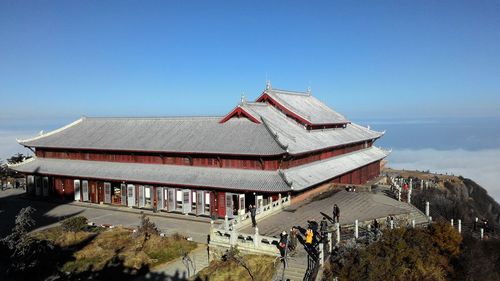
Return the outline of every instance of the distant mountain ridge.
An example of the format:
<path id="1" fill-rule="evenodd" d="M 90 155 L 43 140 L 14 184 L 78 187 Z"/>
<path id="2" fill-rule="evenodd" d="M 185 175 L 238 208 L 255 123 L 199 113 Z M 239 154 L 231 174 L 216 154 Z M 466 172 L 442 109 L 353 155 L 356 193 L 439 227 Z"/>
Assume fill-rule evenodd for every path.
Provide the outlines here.
<path id="1" fill-rule="evenodd" d="M 447 175 L 416 171 L 398 170 L 387 168 L 382 172 L 393 175 L 399 175 L 405 178 L 413 178 L 415 183 L 424 180 L 433 181 L 433 187 L 426 189 L 415 188 L 412 198 L 412 203 L 425 212 L 425 202 L 429 201 L 431 214 L 434 218 L 441 217 L 448 220 L 453 219 L 460 219 L 465 222 L 473 222 L 477 216 L 479 221 L 486 219 L 496 227 L 500 227 L 500 204 L 491 197 L 484 188 L 471 179 L 460 176 Z"/>

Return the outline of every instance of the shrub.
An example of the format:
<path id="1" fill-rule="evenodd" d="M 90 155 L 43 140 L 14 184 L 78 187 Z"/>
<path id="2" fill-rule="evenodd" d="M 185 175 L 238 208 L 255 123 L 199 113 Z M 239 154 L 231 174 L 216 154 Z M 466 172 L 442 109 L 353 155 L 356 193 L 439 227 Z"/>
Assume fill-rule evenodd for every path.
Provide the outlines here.
<path id="1" fill-rule="evenodd" d="M 61 225 L 64 231 L 71 232 L 76 232 L 84 230 L 87 226 L 88 221 L 86 217 L 80 216 L 75 216 L 77 217 L 72 217 L 67 219 L 63 221 Z"/>
<path id="2" fill-rule="evenodd" d="M 141 213 L 140 224 L 140 225 L 138 229 L 138 233 L 139 235 L 143 235 L 146 237 L 146 241 L 150 236 L 155 235 L 159 235 L 159 231 L 156 226 L 155 223 L 151 222 L 149 218 L 143 213 Z"/>
<path id="3" fill-rule="evenodd" d="M 337 275 L 342 280 L 387 280 L 388 276 L 392 280 L 428 280 L 441 281 L 454 274 L 454 269 L 452 265 L 460 251 L 461 236 L 446 223 L 435 223 L 427 229 L 411 229 L 402 228 L 391 230 L 385 230 L 379 240 L 366 246 L 357 243 L 355 247 L 347 245 L 336 249 L 324 275 L 327 279 Z"/>
<path id="4" fill-rule="evenodd" d="M 0 240 L 0 244 L 5 247 L 0 247 L 2 251 L 2 255 L 0 255 L 0 267 L 7 272 L 1 272 L 0 279 L 2 274 L 7 274 L 8 279 L 27 280 L 28 277 L 37 276 L 43 276 L 50 273 L 50 269 L 51 259 L 53 255 L 54 246 L 50 241 L 34 239 L 29 233 L 35 222 L 32 216 L 36 210 L 31 207 L 27 207 L 20 210 L 15 219 L 15 226 L 10 234 Z"/>

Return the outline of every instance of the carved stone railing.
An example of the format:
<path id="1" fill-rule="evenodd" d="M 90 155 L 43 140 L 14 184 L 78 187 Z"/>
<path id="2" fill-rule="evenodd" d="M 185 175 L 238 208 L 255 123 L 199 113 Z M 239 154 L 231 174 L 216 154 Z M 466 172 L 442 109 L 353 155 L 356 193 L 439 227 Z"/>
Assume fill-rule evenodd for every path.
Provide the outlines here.
<path id="1" fill-rule="evenodd" d="M 280 193 L 278 200 L 272 201 L 268 204 L 261 207 L 257 210 L 256 219 L 258 221 L 264 219 L 264 218 L 277 213 L 287 207 L 291 205 L 291 196 L 289 195 L 282 198 Z M 224 223 L 219 226 L 219 230 L 223 230 L 226 231 L 234 228 L 236 229 L 240 229 L 247 226 L 251 224 L 250 212 L 245 212 L 247 213 L 237 215 L 232 219 L 230 221 L 226 215 Z"/>
<path id="2" fill-rule="evenodd" d="M 241 251 L 251 253 L 273 255 L 278 255 L 279 253 L 277 246 L 279 242 L 279 238 L 269 237 L 260 235 L 256 226 L 255 233 L 251 234 L 240 233 L 234 228 L 227 230 L 219 229 L 215 227 L 213 221 L 211 221 L 210 232 L 210 246 L 215 246 L 221 248 L 237 247 Z"/>

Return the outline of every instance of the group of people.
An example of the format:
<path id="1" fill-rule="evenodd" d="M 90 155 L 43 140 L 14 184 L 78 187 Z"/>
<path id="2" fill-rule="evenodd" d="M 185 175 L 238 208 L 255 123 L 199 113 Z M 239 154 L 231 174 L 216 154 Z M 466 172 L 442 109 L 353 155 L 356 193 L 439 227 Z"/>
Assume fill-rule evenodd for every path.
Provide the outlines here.
<path id="1" fill-rule="evenodd" d="M 278 246 L 278 248 L 280 252 L 281 257 L 284 258 L 287 252 L 287 251 L 292 253 L 293 254 L 297 248 L 298 240 L 299 229 L 297 227 L 293 226 L 290 231 L 289 234 L 285 231 L 282 232 L 280 236 L 280 240 Z"/>
<path id="2" fill-rule="evenodd" d="M 19 181 L 14 181 L 14 183 L 8 182 L 10 181 L 6 181 L 0 184 L 0 186 L 2 191 L 7 189 L 14 188 L 14 189 L 23 188 L 24 190 L 25 186 L 25 185 L 20 183 Z"/>
<path id="3" fill-rule="evenodd" d="M 326 241 L 328 233 L 328 221 L 326 216 L 324 216 L 321 221 L 319 225 L 315 220 L 308 220 L 308 226 L 305 232 L 304 240 L 305 246 L 310 249 L 314 249 L 315 245 L 319 242 Z M 292 237 L 289 249 L 292 251 L 296 250 L 297 242 L 298 228 L 293 226 L 290 232 Z M 334 204 L 332 212 L 332 223 L 340 223 L 340 209 L 337 204 Z M 286 237 L 286 232 L 282 232 L 281 238 Z M 284 254 L 284 248 L 280 248 L 280 253 Z M 280 245 L 285 245 L 285 243 L 280 243 Z"/>
<path id="4" fill-rule="evenodd" d="M 318 243 L 322 241 L 326 241 L 328 233 L 328 223 L 327 216 L 324 216 L 319 224 L 314 220 L 309 220 L 307 229 L 305 230 L 304 237 L 304 246 L 313 252 L 316 252 L 315 248 Z M 279 242 L 277 246 L 281 256 L 285 261 L 285 256 L 289 253 L 293 256 L 297 248 L 299 233 L 299 227 L 293 226 L 288 233 L 286 230 L 281 233 Z M 334 223 L 340 223 L 340 209 L 337 204 L 334 204 L 332 212 L 332 217 L 331 221 Z M 257 223 L 255 218 L 256 214 L 256 205 L 249 205 L 249 211 L 252 222 L 252 226 L 256 227 Z"/>

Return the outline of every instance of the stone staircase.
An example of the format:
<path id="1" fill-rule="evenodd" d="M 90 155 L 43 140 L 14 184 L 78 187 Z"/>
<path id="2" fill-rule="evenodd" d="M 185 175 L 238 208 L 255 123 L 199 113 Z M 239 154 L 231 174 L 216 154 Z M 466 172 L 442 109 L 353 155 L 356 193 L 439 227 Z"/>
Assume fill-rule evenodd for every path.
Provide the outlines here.
<path id="1" fill-rule="evenodd" d="M 306 252 L 302 249 L 298 249 L 296 255 L 289 258 L 288 261 L 288 266 L 285 271 L 285 277 L 283 281 L 288 279 L 291 281 L 302 281 L 306 272 L 307 266 L 307 256 Z"/>
<path id="2" fill-rule="evenodd" d="M 184 262 L 181 257 L 177 259 L 164 265 L 154 268 L 151 273 L 147 273 L 147 274 L 136 279 L 133 281 L 139 281 L 154 280 L 156 276 L 161 276 L 161 280 L 167 281 L 171 281 L 188 280 L 188 278 L 193 276 L 204 268 L 208 266 L 208 255 L 206 249 L 206 245 L 200 244 L 196 249 L 189 253 L 189 257 L 192 261 L 188 263 L 189 265 L 189 274 Z"/>

